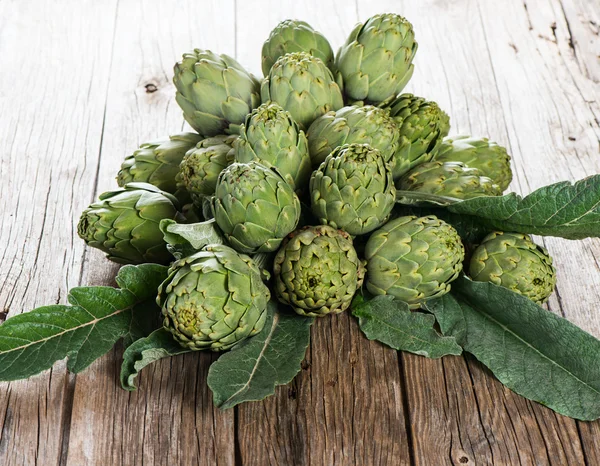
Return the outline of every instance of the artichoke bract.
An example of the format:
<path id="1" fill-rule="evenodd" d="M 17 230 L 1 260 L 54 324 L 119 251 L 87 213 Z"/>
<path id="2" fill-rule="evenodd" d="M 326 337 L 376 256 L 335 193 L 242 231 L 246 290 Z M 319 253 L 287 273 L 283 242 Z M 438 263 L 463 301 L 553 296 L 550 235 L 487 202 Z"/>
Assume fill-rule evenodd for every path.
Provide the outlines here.
<path id="1" fill-rule="evenodd" d="M 442 142 L 443 138 L 448 135 L 450 128 L 450 118 L 435 102 L 410 94 L 401 94 L 386 106 L 390 111 L 391 116 L 399 127 L 399 148 L 395 155 L 394 174 L 395 179 L 417 165 L 430 161 L 433 157 L 435 151 Z"/>
<path id="2" fill-rule="evenodd" d="M 469 266 L 469 273 L 471 278 L 476 281 L 488 281 L 525 296 L 538 304 L 544 303 L 552 293 L 556 284 L 556 271 L 552 264 L 552 259 L 546 249 L 534 243 L 529 235 L 517 233 L 493 232 L 486 236 L 472 254 Z"/>
<path id="3" fill-rule="evenodd" d="M 312 212 L 323 224 L 342 229 L 352 235 L 360 235 L 373 231 L 387 220 L 395 204 L 395 191 L 391 168 L 384 160 L 379 151 L 366 144 L 351 144 L 336 148 L 313 174 L 310 181 L 310 188 Z"/>
<path id="4" fill-rule="evenodd" d="M 166 247 L 159 225 L 162 219 L 178 219 L 181 215 L 178 211 L 178 202 L 175 197 L 147 183 L 129 183 L 122 189 L 101 194 L 99 200 L 84 210 L 78 223 L 78 234 L 89 246 L 99 249 L 107 254 L 108 259 L 122 264 L 161 263 L 168 263 L 172 258 Z"/>
<path id="5" fill-rule="evenodd" d="M 337 71 L 338 82 L 342 81 L 344 94 L 349 102 L 358 102 L 377 105 L 392 99 L 401 92 L 412 76 L 414 68 L 412 62 L 418 48 L 411 23 L 403 17 L 395 14 L 379 14 L 370 18 L 363 24 L 358 24 L 350 34 L 346 42 L 339 50 L 336 56 L 334 67 Z"/>
<path id="6" fill-rule="evenodd" d="M 475 138 L 468 136 L 454 136 L 445 138 L 435 152 L 433 160 L 443 162 L 461 162 L 469 167 L 478 169 L 482 175 L 492 179 L 494 183 L 498 185 L 502 192 L 508 188 L 513 176 L 510 163 L 511 158 L 504 147 L 500 146 L 494 142 L 490 142 L 487 138 Z"/>
<path id="7" fill-rule="evenodd" d="M 329 112 L 318 118 L 312 123 L 307 132 L 309 151 L 313 166 L 318 166 L 337 147 L 347 144 L 355 143 L 368 144 L 380 151 L 385 161 L 393 163 L 393 157 L 399 147 L 399 130 L 395 122 L 389 115 L 389 111 L 369 105 L 360 107 L 352 106 L 344 107 L 335 112 Z"/>
<path id="8" fill-rule="evenodd" d="M 269 75 L 262 81 L 261 92 L 262 102 L 274 101 L 290 113 L 301 129 L 307 129 L 315 119 L 329 111 L 336 110 L 344 106 L 342 94 L 331 73 L 323 61 L 304 52 L 295 52 L 286 54 L 278 59 L 270 70 Z"/>
<path id="9" fill-rule="evenodd" d="M 458 234 L 453 227 L 434 216 L 419 217 L 407 216 L 392 220 L 373 233 L 366 244 L 365 255 L 367 262 L 367 271 L 366 286 L 368 291 L 376 295 L 391 295 L 405 302 L 413 309 L 420 307 L 426 300 L 439 297 L 450 291 L 450 283 L 458 277 L 463 267 L 464 247 Z"/>
<path id="10" fill-rule="evenodd" d="M 187 190 L 195 204 L 201 208 L 203 198 L 214 194 L 218 177 L 222 170 L 231 164 L 234 158 L 234 150 L 233 146 L 238 137 L 234 135 L 220 135 L 208 138 L 201 141 L 186 153 L 180 165 L 180 170 L 177 178 L 179 183 Z"/>
<path id="11" fill-rule="evenodd" d="M 163 325 L 183 347 L 193 350 L 201 350 L 224 351 L 261 331 L 265 324 L 267 304 L 270 298 L 270 291 L 263 282 L 259 268 L 248 256 L 242 255 L 225 245 L 209 245 L 201 251 L 173 263 L 167 278 L 159 287 L 157 301 L 164 317 Z"/>
<path id="12" fill-rule="evenodd" d="M 321 33 L 316 31 L 307 23 L 303 21 L 287 19 L 281 22 L 272 30 L 268 38 L 264 43 L 262 49 L 262 67 L 263 75 L 267 76 L 274 63 L 282 56 L 288 53 L 295 52 L 305 52 L 322 60 L 328 68 L 332 68 L 334 58 L 334 54 L 331 46 L 327 39 Z"/>
<path id="13" fill-rule="evenodd" d="M 175 65 L 173 82 L 177 90 L 176 101 L 182 109 L 186 121 L 199 133 L 205 136 L 211 136 L 231 131 L 235 132 L 237 125 L 241 124 L 248 113 L 260 104 L 260 83 L 252 74 L 248 72 L 235 60 L 229 56 L 216 54 L 208 50 L 195 49 L 183 55 L 183 60 Z"/>
<path id="14" fill-rule="evenodd" d="M 271 102 L 263 104 L 248 115 L 240 133 L 240 137 L 235 147 L 235 162 L 247 162 L 255 160 L 266 166 L 276 168 L 279 172 L 296 190 L 301 191 L 308 182 L 311 172 L 311 163 L 306 136 L 294 121 L 289 113 L 276 103 Z"/>
<path id="15" fill-rule="evenodd" d="M 364 277 L 364 266 L 358 257 L 351 238 L 346 232 L 327 226 L 308 226 L 291 234 L 276 255 L 273 267 L 275 278 L 275 290 L 280 301 L 291 306 L 299 315 L 318 317 L 333 313 L 340 313 L 348 308 L 355 293 L 361 287 Z"/>
<path id="16" fill-rule="evenodd" d="M 421 164 L 401 177 L 397 182 L 396 186 L 398 190 L 404 190 L 449 197 L 459 199 L 469 199 L 481 196 L 496 196 L 502 193 L 501 189 L 490 178 L 483 176 L 478 169 L 468 167 L 460 162 L 440 162 L 436 161 Z"/>
<path id="17" fill-rule="evenodd" d="M 296 228 L 300 217 L 301 207 L 299 199 L 285 179 L 275 171 L 256 162 L 232 164 L 219 175 L 214 198 L 214 215 L 216 221 L 232 248 L 245 253 L 258 253 L 275 251 L 286 236 Z"/>

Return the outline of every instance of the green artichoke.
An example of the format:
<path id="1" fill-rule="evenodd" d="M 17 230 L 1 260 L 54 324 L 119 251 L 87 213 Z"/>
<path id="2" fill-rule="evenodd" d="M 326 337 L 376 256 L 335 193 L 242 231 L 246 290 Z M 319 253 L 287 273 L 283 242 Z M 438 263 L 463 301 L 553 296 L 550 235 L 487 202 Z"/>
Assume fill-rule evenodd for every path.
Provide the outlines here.
<path id="1" fill-rule="evenodd" d="M 173 82 L 177 90 L 176 101 L 182 109 L 186 121 L 199 133 L 205 136 L 211 136 L 231 131 L 235 132 L 237 125 L 241 124 L 248 113 L 260 104 L 260 82 L 234 59 L 226 55 L 219 55 L 207 50 L 194 49 L 194 51 L 184 54 L 182 61 L 175 65 Z"/>
<path id="2" fill-rule="evenodd" d="M 288 53 L 295 52 L 305 52 L 320 59 L 331 69 L 333 64 L 334 56 L 332 48 L 327 39 L 320 33 L 316 31 L 307 23 L 303 21 L 287 19 L 281 22 L 272 30 L 268 38 L 264 43 L 262 49 L 262 67 L 263 75 L 267 76 L 274 63 L 282 56 Z"/>
<path id="3" fill-rule="evenodd" d="M 419 165 L 401 177 L 397 183 L 397 189 L 449 197 L 459 199 L 468 199 L 481 196 L 496 196 L 502 193 L 501 189 L 490 178 L 483 176 L 477 168 L 470 168 L 459 162 L 441 162 L 435 161 Z"/>
<path id="4" fill-rule="evenodd" d="M 363 24 L 358 24 L 350 34 L 346 42 L 339 50 L 336 56 L 334 67 L 337 71 L 338 82 L 342 82 L 345 96 L 349 102 L 359 102 L 377 105 L 392 99 L 401 92 L 412 76 L 414 68 L 412 61 L 417 50 L 418 46 L 414 38 L 414 32 L 411 23 L 401 16 L 394 14 L 379 14 L 370 18 Z"/>
<path id="5" fill-rule="evenodd" d="M 270 296 L 269 288 L 262 282 L 260 269 L 248 256 L 239 254 L 229 247 L 222 245 L 211 245 L 190 256 L 174 262 L 169 271 L 168 277 L 159 287 L 157 301 L 164 317 L 163 325 L 174 337 L 179 344 L 192 350 L 202 350 L 223 351 L 231 348 L 243 340 L 260 332 L 264 326 L 267 306 Z"/>
<path id="6" fill-rule="evenodd" d="M 433 158 L 433 154 L 442 141 L 444 137 L 448 135 L 450 128 L 449 116 L 434 102 L 409 94 L 402 94 L 386 106 L 400 129 L 399 134 L 399 148 L 395 155 L 394 174 L 395 180 L 412 168 L 422 163 L 428 162 Z"/>
<path id="7" fill-rule="evenodd" d="M 469 272 L 472 279 L 476 281 L 488 281 L 511 290 L 524 296 L 539 304 L 546 302 L 553 291 L 556 283 L 556 271 L 552 264 L 552 260 L 546 249 L 533 243 L 529 235 L 517 233 L 494 232 L 487 235 L 473 253 L 469 265 Z"/>
<path id="8" fill-rule="evenodd" d="M 179 183 L 187 190 L 195 204 L 201 208 L 203 198 L 214 194 L 218 176 L 222 171 L 233 162 L 234 154 L 234 150 L 233 146 L 239 136 L 232 135 L 219 135 L 202 140 L 193 148 L 186 153 L 180 165 L 180 171 L 177 178 Z"/>
<path id="9" fill-rule="evenodd" d="M 340 89 L 334 80 L 332 73 L 320 59 L 303 52 L 295 52 L 286 54 L 278 59 L 270 70 L 269 75 L 262 81 L 261 92 L 262 102 L 274 101 L 290 113 L 301 129 L 307 129 L 315 119 L 329 111 L 340 109 L 343 105 L 343 99 Z"/>
<path id="10" fill-rule="evenodd" d="M 182 217 L 178 210 L 178 203 L 175 197 L 147 183 L 129 183 L 122 189 L 101 194 L 99 200 L 84 210 L 78 224 L 78 234 L 89 246 L 99 249 L 107 254 L 108 259 L 122 264 L 161 263 L 168 263 L 172 258 L 166 247 L 159 225 L 162 219 L 178 219 Z"/>
<path id="11" fill-rule="evenodd" d="M 437 149 L 434 155 L 434 160 L 444 162 L 461 162 L 469 167 L 478 169 L 482 175 L 492 179 L 495 184 L 497 184 L 502 192 L 506 190 L 512 180 L 512 172 L 510 162 L 511 158 L 508 154 L 505 148 L 485 138 L 475 138 L 468 136 L 455 136 L 445 138 Z"/>
<path id="12" fill-rule="evenodd" d="M 299 220 L 301 209 L 300 201 L 290 185 L 275 171 L 256 162 L 233 163 L 219 175 L 214 200 L 214 213 L 215 219 L 230 245 L 238 251 L 249 254 L 274 251 L 279 247 L 285 236 L 295 229 Z"/>
<path id="13" fill-rule="evenodd" d="M 385 161 L 393 163 L 392 159 L 399 147 L 398 141 L 399 137 L 398 127 L 389 115 L 389 111 L 368 105 L 363 107 L 353 106 L 344 107 L 335 112 L 329 112 L 318 118 L 312 123 L 307 132 L 309 151 L 313 166 L 318 166 L 337 147 L 347 144 L 355 143 L 368 144 L 380 151 Z"/>
<path id="14" fill-rule="evenodd" d="M 291 186 L 298 190 L 302 190 L 307 183 L 311 173 L 311 163 L 306 136 L 294 121 L 289 113 L 276 103 L 265 103 L 248 115 L 242 128 L 239 140 L 235 148 L 235 162 L 248 162 L 255 159 L 267 167 L 275 167 Z"/>
<path id="15" fill-rule="evenodd" d="M 279 300 L 285 304 L 289 304 L 300 315 L 317 317 L 344 311 L 348 308 L 355 293 L 362 285 L 364 274 L 364 266 L 358 257 L 351 238 L 346 232 L 327 226 L 309 226 L 290 234 L 288 238 L 277 254 L 274 261 L 275 289 Z"/>
<path id="16" fill-rule="evenodd" d="M 395 204 L 395 191 L 391 167 L 384 160 L 379 151 L 366 144 L 351 144 L 336 148 L 312 175 L 310 182 L 311 203 L 313 213 L 321 223 L 345 230 L 351 235 L 360 235 L 373 231 L 387 220 Z"/>
<path id="17" fill-rule="evenodd" d="M 419 217 L 407 216 L 394 219 L 372 234 L 366 245 L 365 252 L 368 271 L 366 285 L 368 291 L 376 295 L 391 295 L 405 302 L 413 309 L 420 307 L 426 300 L 442 296 L 450 290 L 450 283 L 458 277 L 463 267 L 464 250 L 460 237 L 453 227 L 434 216 Z"/>

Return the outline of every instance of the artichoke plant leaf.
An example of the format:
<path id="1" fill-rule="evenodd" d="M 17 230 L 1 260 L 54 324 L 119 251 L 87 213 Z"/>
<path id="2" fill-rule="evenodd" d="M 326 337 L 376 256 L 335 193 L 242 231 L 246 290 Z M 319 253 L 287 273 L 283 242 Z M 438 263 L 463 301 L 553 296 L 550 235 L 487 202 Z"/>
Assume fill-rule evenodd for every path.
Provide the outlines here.
<path id="1" fill-rule="evenodd" d="M 439 358 L 446 355 L 459 355 L 463 352 L 453 336 L 441 336 L 434 328 L 435 317 L 429 314 L 411 311 L 407 304 L 390 296 L 377 296 L 367 301 L 361 296 L 357 296 L 352 305 L 353 315 L 359 319 L 359 326 L 369 340 L 377 340 L 396 350 L 405 351 L 430 358 Z"/>
<path id="2" fill-rule="evenodd" d="M 310 341 L 310 327 L 315 319 L 300 316 L 272 300 L 269 304 L 267 320 L 263 329 L 259 334 L 242 342 L 231 351 L 222 355 L 209 369 L 207 381 L 212 392 L 214 404 L 221 409 L 227 409 L 243 402 L 261 400 L 273 394 L 276 386 L 289 383 L 301 369 L 301 364 Z"/>
<path id="3" fill-rule="evenodd" d="M 442 297 L 427 303 L 426 308 L 436 316 L 444 335 L 454 336 L 460 345 L 491 370 L 501 383 L 521 396 L 538 402 L 563 415 L 582 420 L 592 420 L 600 418 L 600 341 L 568 321 L 546 310 L 524 297 L 509 290 L 488 282 L 475 282 L 463 277 L 452 283 L 452 292 Z"/>
<path id="4" fill-rule="evenodd" d="M 68 298 L 70 305 L 55 305 L 43 306 L 7 319 L 0 327 L 0 382 L 26 378 L 48 369 L 58 360 L 68 358 L 67 367 L 69 371 L 77 373 L 87 368 L 90 364 L 110 350 L 119 339 L 124 338 L 125 345 L 157 328 L 160 311 L 155 302 L 156 290 L 167 274 L 167 267 L 154 264 L 143 264 L 138 266 L 128 265 L 121 268 L 115 280 L 120 288 L 104 286 L 78 287 L 71 289 Z"/>
<path id="5" fill-rule="evenodd" d="M 178 259 L 189 256 L 210 244 L 223 244 L 224 242 L 222 235 L 218 229 L 216 223 L 213 219 L 203 222 L 188 224 L 182 224 L 170 219 L 163 219 L 160 224 L 160 228 L 163 233 L 168 248 L 175 258 Z"/>

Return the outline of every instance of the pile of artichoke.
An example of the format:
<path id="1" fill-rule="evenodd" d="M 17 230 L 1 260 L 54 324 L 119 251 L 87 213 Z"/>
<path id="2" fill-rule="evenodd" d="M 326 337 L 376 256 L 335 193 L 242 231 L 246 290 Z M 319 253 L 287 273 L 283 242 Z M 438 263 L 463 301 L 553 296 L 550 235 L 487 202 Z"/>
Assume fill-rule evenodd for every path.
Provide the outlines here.
<path id="1" fill-rule="evenodd" d="M 403 91 L 412 76 L 417 45 L 412 24 L 397 14 L 378 14 L 357 25 L 336 55 L 325 36 L 303 21 L 284 20 L 271 32 L 262 49 L 262 79 L 257 78 L 231 57 L 200 49 L 186 53 L 174 69 L 176 100 L 193 131 L 140 145 L 123 163 L 116 179 L 121 189 L 104 194 L 83 212 L 77 229 L 81 238 L 116 262 L 137 264 L 147 262 L 170 264 L 169 275 L 156 294 L 164 325 L 178 343 L 191 350 L 227 351 L 264 328 L 268 300 L 275 299 L 301 316 L 321 317 L 347 310 L 356 294 L 389 295 L 415 309 L 447 293 L 460 274 L 506 287 L 542 304 L 553 291 L 556 279 L 550 255 L 526 235 L 493 231 L 478 245 L 464 243 L 454 226 L 426 211 L 415 215 L 397 203 L 398 197 L 416 193 L 438 199 L 462 199 L 502 195 L 512 180 L 510 157 L 504 147 L 480 137 L 450 136 L 450 117 L 434 102 Z M 188 224 L 212 223 L 220 239 L 185 257 L 172 257 L 160 225 L 165 218 Z"/>

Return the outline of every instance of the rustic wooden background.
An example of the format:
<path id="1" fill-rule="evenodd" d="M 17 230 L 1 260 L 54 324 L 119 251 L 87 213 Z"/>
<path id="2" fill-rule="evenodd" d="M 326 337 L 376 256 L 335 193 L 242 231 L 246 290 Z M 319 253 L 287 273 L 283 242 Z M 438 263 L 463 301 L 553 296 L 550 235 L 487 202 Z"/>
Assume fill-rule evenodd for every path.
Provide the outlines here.
<path id="1" fill-rule="evenodd" d="M 183 52 L 195 46 L 233 55 L 254 72 L 260 72 L 259 48 L 273 26 L 286 17 L 305 19 L 325 34 L 337 49 L 354 24 L 377 12 L 394 11 L 413 21 L 419 44 L 415 74 L 407 90 L 437 101 L 452 116 L 452 132 L 488 136 L 511 149 L 515 178 L 511 189 L 523 193 L 562 179 L 576 180 L 600 171 L 599 143 L 600 137 L 600 4 L 599 0 L 280 1 L 120 0 L 0 0 L 0 307 L 5 318 L 47 303 L 65 303 L 68 288 L 88 284 L 112 284 L 117 269 L 97 251 L 85 248 L 74 228 L 80 212 L 101 192 L 115 187 L 114 177 L 122 159 L 144 141 L 182 130 L 182 117 L 173 96 L 172 67 Z M 280 387 L 273 398 L 222 412 L 214 408 L 205 381 L 211 354 L 194 354 L 163 361 L 143 371 L 138 392 L 127 393 L 118 386 L 121 350 L 117 349 L 77 376 L 66 373 L 64 362 L 31 380 L 0 384 L 0 465 L 161 465 L 165 464 L 460 465 L 600 465 L 600 422 L 579 423 L 510 393 L 471 357 L 448 357 L 438 361 L 396 352 L 362 337 L 354 320 L 347 314 L 317 321 L 303 371 L 290 386 Z M 558 288 L 549 303 L 549 308 L 600 338 L 600 240 L 573 241 L 544 238 L 559 271 Z"/>

